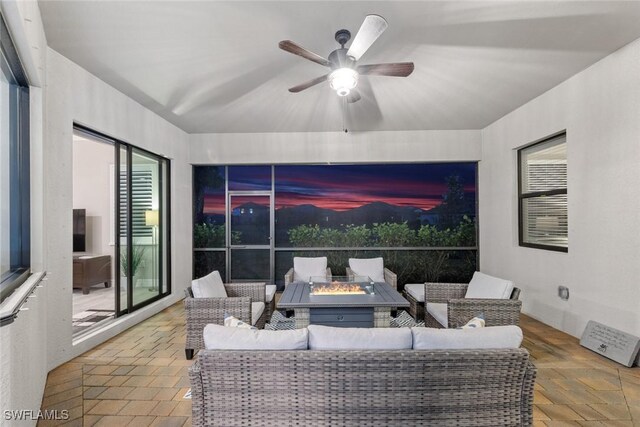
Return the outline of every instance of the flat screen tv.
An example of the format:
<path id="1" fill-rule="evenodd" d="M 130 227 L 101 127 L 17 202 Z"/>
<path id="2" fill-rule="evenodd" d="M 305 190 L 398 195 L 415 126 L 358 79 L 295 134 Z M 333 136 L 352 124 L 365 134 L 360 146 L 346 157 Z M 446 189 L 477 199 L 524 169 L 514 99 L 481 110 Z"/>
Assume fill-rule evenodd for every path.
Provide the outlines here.
<path id="1" fill-rule="evenodd" d="M 73 209 L 73 252 L 86 252 L 86 209 Z"/>

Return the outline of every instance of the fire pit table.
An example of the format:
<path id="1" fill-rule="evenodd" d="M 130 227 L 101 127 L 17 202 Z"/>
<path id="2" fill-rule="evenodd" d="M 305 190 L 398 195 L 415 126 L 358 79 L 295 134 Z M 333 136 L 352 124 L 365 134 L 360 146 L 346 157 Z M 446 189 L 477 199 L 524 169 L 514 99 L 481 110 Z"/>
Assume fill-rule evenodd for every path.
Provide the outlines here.
<path id="1" fill-rule="evenodd" d="M 386 283 L 373 281 L 367 276 L 358 276 L 338 277 L 334 276 L 330 281 L 323 277 L 310 277 L 308 282 L 300 281 L 291 283 L 285 289 L 278 303 L 278 309 L 293 310 L 297 329 L 313 324 L 346 327 L 389 327 L 391 319 L 391 310 L 396 308 L 409 307 L 409 302 L 402 297 L 399 293 Z"/>

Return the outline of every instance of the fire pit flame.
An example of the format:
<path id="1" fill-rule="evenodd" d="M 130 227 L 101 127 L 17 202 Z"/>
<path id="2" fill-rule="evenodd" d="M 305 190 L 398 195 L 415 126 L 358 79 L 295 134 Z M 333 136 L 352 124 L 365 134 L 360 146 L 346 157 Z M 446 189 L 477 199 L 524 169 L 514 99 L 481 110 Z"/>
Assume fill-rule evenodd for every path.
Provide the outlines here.
<path id="1" fill-rule="evenodd" d="M 333 283 L 321 286 L 313 287 L 311 294 L 314 295 L 345 295 L 366 294 L 366 291 L 360 286 L 356 284 L 352 284 L 337 282 L 331 282 Z"/>

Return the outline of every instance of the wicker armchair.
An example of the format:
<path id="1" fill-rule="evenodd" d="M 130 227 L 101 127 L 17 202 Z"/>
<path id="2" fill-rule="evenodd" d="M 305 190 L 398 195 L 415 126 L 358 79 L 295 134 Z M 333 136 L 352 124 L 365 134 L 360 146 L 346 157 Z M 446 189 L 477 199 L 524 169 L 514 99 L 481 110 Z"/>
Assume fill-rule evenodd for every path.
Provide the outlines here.
<path id="1" fill-rule="evenodd" d="M 224 285 L 228 296 L 224 298 L 194 298 L 191 287 L 187 288 L 184 303 L 186 315 L 186 337 L 185 350 L 186 358 L 191 360 L 195 352 L 204 347 L 203 333 L 204 327 L 208 324 L 223 324 L 225 313 L 233 316 L 260 329 L 264 328 L 267 318 L 267 306 L 259 319 L 252 319 L 252 302 L 265 302 L 266 296 L 266 283 L 232 283 Z"/>
<path id="2" fill-rule="evenodd" d="M 442 327 L 455 328 L 463 325 L 469 320 L 479 314 L 483 314 L 486 326 L 518 325 L 522 302 L 518 299 L 521 289 L 513 288 L 510 299 L 482 299 L 464 298 L 469 284 L 437 283 L 426 282 L 425 287 L 425 302 L 430 303 L 447 303 L 447 309 L 448 325 L 441 325 L 422 305 L 421 309 L 425 320 L 425 327 L 444 328 Z"/>

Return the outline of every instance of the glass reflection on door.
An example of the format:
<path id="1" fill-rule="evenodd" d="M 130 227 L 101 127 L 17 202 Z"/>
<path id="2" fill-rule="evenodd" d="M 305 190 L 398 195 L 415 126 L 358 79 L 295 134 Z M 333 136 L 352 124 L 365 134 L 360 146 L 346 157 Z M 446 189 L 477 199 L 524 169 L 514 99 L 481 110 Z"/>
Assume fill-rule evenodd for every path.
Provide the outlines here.
<path id="1" fill-rule="evenodd" d="M 129 234 L 128 227 L 129 208 L 128 203 L 128 151 L 126 146 L 120 146 L 116 149 L 119 151 L 118 188 L 119 219 L 118 224 L 119 230 L 116 231 L 119 241 L 119 246 L 120 250 L 118 264 L 120 268 L 118 292 L 119 308 L 119 314 L 125 314 L 128 308 L 129 282 L 129 270 L 128 263 L 129 255 L 128 238 Z"/>
<path id="2" fill-rule="evenodd" d="M 157 159 L 134 148 L 132 153 L 131 188 L 132 193 L 131 202 L 132 232 L 132 263 L 134 282 L 132 289 L 132 305 L 136 306 L 160 294 L 160 255 L 159 244 L 160 206 L 159 163 Z"/>

